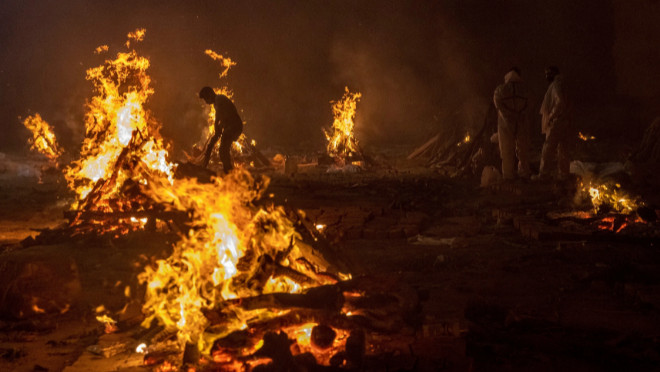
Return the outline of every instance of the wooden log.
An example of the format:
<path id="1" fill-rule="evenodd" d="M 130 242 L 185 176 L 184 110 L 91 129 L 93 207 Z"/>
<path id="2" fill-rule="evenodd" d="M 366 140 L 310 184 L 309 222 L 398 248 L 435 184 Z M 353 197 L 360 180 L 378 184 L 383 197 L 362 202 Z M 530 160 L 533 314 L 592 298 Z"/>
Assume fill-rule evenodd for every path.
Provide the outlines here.
<path id="1" fill-rule="evenodd" d="M 315 287 L 302 294 L 282 293 L 273 293 L 238 299 L 229 300 L 223 303 L 232 306 L 236 306 L 246 310 L 264 309 L 268 308 L 273 309 L 281 309 L 304 308 L 309 309 L 340 310 L 344 303 L 344 298 L 340 287 L 333 285 L 327 285 L 325 286 Z"/>
<path id="2" fill-rule="evenodd" d="M 68 219 L 76 218 L 82 221 L 88 221 L 92 220 L 97 221 L 109 221 L 121 219 L 128 219 L 132 217 L 137 219 L 146 218 L 153 218 L 165 221 L 190 222 L 191 220 L 189 213 L 182 211 L 161 211 L 146 210 L 142 211 L 120 211 L 114 212 L 92 211 L 77 212 L 77 211 L 64 211 L 64 217 Z"/>
<path id="3" fill-rule="evenodd" d="M 439 139 L 440 134 L 437 134 L 425 143 L 417 148 L 412 153 L 408 155 L 407 159 L 412 160 L 428 152 L 431 147 L 435 144 L 436 144 Z"/>

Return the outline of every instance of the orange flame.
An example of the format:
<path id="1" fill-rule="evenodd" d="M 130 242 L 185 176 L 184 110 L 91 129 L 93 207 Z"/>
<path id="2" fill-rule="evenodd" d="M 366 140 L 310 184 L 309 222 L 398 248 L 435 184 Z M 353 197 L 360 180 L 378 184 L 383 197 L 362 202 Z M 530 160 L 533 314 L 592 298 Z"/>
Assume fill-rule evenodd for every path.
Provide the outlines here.
<path id="1" fill-rule="evenodd" d="M 173 166 L 167 159 L 168 154 L 159 133 L 160 125 L 143 106 L 153 92 L 147 72 L 149 61 L 132 50 L 87 71 L 87 79 L 93 83 L 96 95 L 88 102 L 85 119 L 86 131 L 80 158 L 66 169 L 66 178 L 79 197 L 75 207 L 114 211 L 125 203 L 131 208 L 131 199 L 121 190 L 125 184 L 137 185 L 142 195 L 167 211 L 186 211 L 191 219 L 190 228 L 175 245 L 171 256 L 145 268 L 138 278 L 146 287 L 144 308 L 146 326 L 156 319 L 167 328 L 176 331 L 180 343 L 196 343 L 201 351 L 209 352 L 213 338 L 247 327 L 250 321 L 281 315 L 264 309 L 245 310 L 225 300 L 277 292 L 298 292 L 310 287 L 332 283 L 332 279 L 317 273 L 304 258 L 305 247 L 282 207 L 258 208 L 252 202 L 262 195 L 268 184 L 268 179 L 256 180 L 242 168 L 223 178 L 215 178 L 211 184 L 201 184 L 195 179 L 173 179 Z M 268 262 L 290 273 L 295 273 L 296 280 L 272 274 L 265 278 L 253 279 L 260 267 Z M 207 331 L 209 321 L 204 311 L 222 311 L 224 323 L 213 329 L 221 334 L 209 335 Z M 128 222 L 142 227 L 148 220 L 136 217 L 127 217 Z M 129 40 L 141 40 L 144 36 L 144 29 L 129 34 Z M 100 321 L 109 324 L 109 320 L 101 317 Z M 158 368 L 170 368 L 166 363 Z M 319 267 L 322 272 L 329 268 Z M 105 310 L 99 307 L 98 314 Z"/>
<path id="2" fill-rule="evenodd" d="M 65 175 L 70 186 L 78 195 L 80 202 L 96 187 L 104 188 L 104 196 L 97 201 L 97 206 L 118 195 L 121 185 L 129 179 L 141 184 L 147 183 L 149 178 L 164 177 L 172 181 L 174 165 L 167 161 L 167 152 L 159 133 L 159 125 L 151 116 L 150 112 L 145 109 L 144 105 L 153 92 L 147 72 L 149 60 L 138 55 L 136 51 L 118 53 L 114 60 L 106 60 L 103 65 L 87 70 L 87 79 L 93 83 L 96 94 L 86 105 L 87 111 L 85 116 L 86 136 L 82 145 L 81 159 L 72 163 L 67 169 Z M 129 38 L 140 41 L 144 36 L 144 29 L 129 34 Z M 136 166 L 128 167 L 124 165 L 130 162 L 135 162 Z"/>
<path id="3" fill-rule="evenodd" d="M 56 138 L 48 123 L 43 120 L 39 114 L 35 114 L 27 117 L 23 121 L 24 126 L 31 131 L 32 137 L 29 141 L 32 150 L 34 150 L 46 156 L 51 160 L 56 162 L 63 152 L 57 143 Z"/>
<path id="4" fill-rule="evenodd" d="M 598 184 L 590 182 L 586 184 L 584 182 L 580 185 L 582 186 L 582 191 L 589 194 L 593 207 L 596 212 L 603 206 L 608 206 L 618 213 L 631 214 L 644 204 L 636 198 L 632 197 L 622 190 L 619 184 L 610 185 L 604 184 Z"/>
<path id="5" fill-rule="evenodd" d="M 579 132 L 578 135 L 579 139 L 586 142 L 587 141 L 594 140 L 597 139 L 593 136 L 584 134 L 581 132 Z"/>
<path id="6" fill-rule="evenodd" d="M 204 53 L 215 61 L 219 61 L 220 65 L 222 66 L 222 70 L 219 75 L 219 80 L 227 77 L 229 69 L 237 64 L 228 57 L 225 57 L 217 53 L 210 49 L 206 49 Z M 198 145 L 203 146 L 215 132 L 214 122 L 215 116 L 215 109 L 213 105 L 209 105 L 207 109 L 208 110 L 207 119 L 208 124 L 203 133 Z M 232 145 L 232 149 L 237 152 L 242 154 L 248 148 L 248 140 L 244 133 Z M 213 88 L 215 93 L 224 95 L 231 99 L 233 97 L 233 93 L 227 85 Z M 217 148 L 220 144 L 219 142 L 216 145 Z"/>
<path id="7" fill-rule="evenodd" d="M 248 207 L 253 200 L 261 195 L 266 185 L 257 183 L 247 172 L 240 170 L 222 179 L 216 178 L 212 184 L 199 184 L 195 181 L 176 180 L 173 185 L 166 183 L 151 183 L 150 195 L 163 205 L 169 205 L 180 210 L 192 210 L 195 216 L 194 227 L 188 235 L 175 246 L 173 254 L 167 259 L 159 261 L 156 268 L 149 267 L 139 276 L 141 283 L 147 283 L 147 292 L 144 310 L 147 315 L 144 324 L 148 325 L 154 318 L 158 319 L 167 327 L 178 330 L 181 342 L 197 342 L 200 350 L 209 350 L 211 343 L 201 337 L 209 323 L 203 311 L 223 308 L 233 314 L 222 327 L 226 333 L 247 327 L 247 320 L 265 316 L 268 312 L 264 310 L 243 311 L 239 309 L 219 305 L 228 299 L 251 296 L 273 292 L 298 292 L 311 286 L 328 283 L 320 278 L 314 284 L 293 282 L 289 279 L 270 277 L 261 288 L 250 285 L 252 273 L 258 269 L 258 259 L 263 256 L 282 257 L 281 264 L 311 277 L 316 275 L 298 260 L 303 257 L 297 243 L 299 236 L 281 208 L 267 210 Z"/>
<path id="8" fill-rule="evenodd" d="M 125 45 L 126 45 L 127 48 L 130 48 L 131 43 L 130 45 L 131 40 L 138 42 L 143 40 L 146 33 L 146 29 L 142 28 L 143 29 L 136 29 L 135 31 L 128 33 L 127 37 L 128 39 Z"/>
<path id="9" fill-rule="evenodd" d="M 219 76 L 221 79 L 227 76 L 228 70 L 232 67 L 236 65 L 236 63 L 231 60 L 231 59 L 227 57 L 223 57 L 223 56 L 213 51 L 214 50 L 207 49 L 206 51 L 205 49 L 205 54 L 212 58 L 215 61 L 219 61 L 223 67 L 224 68 L 220 74 Z"/>
<path id="10" fill-rule="evenodd" d="M 331 129 L 329 131 L 323 130 L 328 141 L 327 150 L 330 155 L 335 157 L 344 158 L 360 152 L 357 140 L 354 135 L 354 118 L 356 113 L 357 103 L 361 97 L 361 93 L 350 93 L 347 86 L 345 92 L 341 100 L 333 102 L 332 108 L 334 119 Z"/>

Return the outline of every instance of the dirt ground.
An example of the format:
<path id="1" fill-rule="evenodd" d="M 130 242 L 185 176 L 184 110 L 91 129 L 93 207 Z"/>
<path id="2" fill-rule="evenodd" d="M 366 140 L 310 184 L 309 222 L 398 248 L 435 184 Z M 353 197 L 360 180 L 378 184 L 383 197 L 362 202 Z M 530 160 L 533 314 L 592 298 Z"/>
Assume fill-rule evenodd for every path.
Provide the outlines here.
<path id="1" fill-rule="evenodd" d="M 313 222 L 326 224 L 326 242 L 354 276 L 398 282 L 416 292 L 421 300 L 420 319 L 415 340 L 433 338 L 433 328 L 451 329 L 411 354 L 421 356 L 401 370 L 498 371 L 537 371 L 578 370 L 583 371 L 660 370 L 660 256 L 656 237 L 646 234 L 629 234 L 622 236 L 571 231 L 564 225 L 534 235 L 521 228 L 523 218 L 542 220 L 546 211 L 563 211 L 571 208 L 570 186 L 538 183 L 518 183 L 504 187 L 479 188 L 477 180 L 461 180 L 446 178 L 425 167 L 405 163 L 402 159 L 389 159 L 393 166 L 353 173 L 328 173 L 317 168 L 303 169 L 293 176 L 270 170 L 272 200 L 294 210 L 303 210 Z M 26 371 L 145 370 L 138 355 L 129 352 L 107 359 L 89 352 L 89 347 L 109 340 L 94 317 L 96 308 L 102 305 L 111 312 L 127 307 L 125 320 L 134 324 L 142 293 L 135 277 L 150 259 L 166 256 L 175 237 L 142 232 L 110 239 L 79 239 L 60 245 L 21 245 L 22 240 L 39 232 L 33 229 L 53 228 L 60 223 L 70 197 L 58 176 L 44 177 L 4 175 L 0 187 L 0 265 L 5 282 L 22 275 L 53 275 L 45 291 L 61 288 L 62 296 L 50 304 L 58 310 L 39 315 L 6 317 L 0 323 L 0 371 Z M 12 266 L 45 258 L 49 263 L 28 270 Z M 44 273 L 55 261 L 62 272 Z M 65 304 L 72 297 L 76 303 Z"/>

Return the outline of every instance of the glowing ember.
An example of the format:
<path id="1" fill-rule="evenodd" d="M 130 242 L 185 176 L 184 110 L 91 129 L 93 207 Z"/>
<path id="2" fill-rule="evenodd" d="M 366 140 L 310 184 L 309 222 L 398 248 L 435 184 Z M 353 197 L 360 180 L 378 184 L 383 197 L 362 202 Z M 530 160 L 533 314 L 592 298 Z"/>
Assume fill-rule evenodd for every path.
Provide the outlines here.
<path id="1" fill-rule="evenodd" d="M 345 159 L 360 153 L 358 142 L 354 135 L 354 118 L 356 113 L 357 103 L 361 97 L 361 93 L 350 93 L 347 86 L 345 92 L 341 100 L 333 102 L 332 108 L 334 119 L 331 129 L 328 131 L 323 130 L 328 141 L 327 150 L 328 154 L 336 158 Z"/>
<path id="2" fill-rule="evenodd" d="M 471 138 L 469 132 L 468 132 L 464 138 L 464 139 L 457 143 L 457 146 L 461 146 L 470 142 L 471 140 Z"/>
<path id="3" fill-rule="evenodd" d="M 144 343 L 142 343 L 138 345 L 135 350 L 136 353 L 140 353 L 142 354 L 146 353 L 148 348 L 146 344 Z"/>
<path id="4" fill-rule="evenodd" d="M 104 327 L 104 332 L 108 334 L 116 332 L 118 329 L 116 325 L 116 321 L 110 317 L 106 315 L 96 316 L 97 321 L 98 321 L 104 324 L 105 328 Z"/>
<path id="5" fill-rule="evenodd" d="M 586 135 L 580 132 L 579 131 L 578 136 L 581 140 L 587 142 L 585 141 L 595 140 L 595 138 L 594 136 Z"/>
<path id="6" fill-rule="evenodd" d="M 31 145 L 31 149 L 43 154 L 51 160 L 56 162 L 63 152 L 58 145 L 55 136 L 48 123 L 43 120 L 39 114 L 35 114 L 30 116 L 23 120 L 23 125 L 32 132 L 32 138 L 28 141 Z"/>
<path id="7" fill-rule="evenodd" d="M 605 184 L 586 184 L 582 183 L 582 190 L 590 196 L 593 207 L 596 212 L 605 206 L 606 206 L 617 212 L 625 214 L 630 214 L 636 211 L 639 207 L 643 205 L 639 200 L 630 196 L 622 190 L 619 184 L 609 186 Z"/>

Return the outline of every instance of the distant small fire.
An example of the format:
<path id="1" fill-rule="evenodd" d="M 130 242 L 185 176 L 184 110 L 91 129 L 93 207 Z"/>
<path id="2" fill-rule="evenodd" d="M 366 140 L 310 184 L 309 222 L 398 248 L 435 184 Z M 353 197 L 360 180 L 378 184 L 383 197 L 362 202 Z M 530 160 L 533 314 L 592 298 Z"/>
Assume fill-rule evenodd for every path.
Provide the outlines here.
<path id="1" fill-rule="evenodd" d="M 636 198 L 631 196 L 622 189 L 620 184 L 611 184 L 591 182 L 583 183 L 582 181 L 581 186 L 582 191 L 590 197 L 595 212 L 597 212 L 602 209 L 606 208 L 622 214 L 630 214 L 635 212 L 643 203 Z"/>
<path id="2" fill-rule="evenodd" d="M 343 97 L 338 101 L 332 102 L 332 109 L 334 120 L 330 130 L 323 130 L 328 141 L 327 150 L 328 154 L 332 157 L 345 160 L 361 153 L 357 140 L 354 134 L 354 120 L 357 108 L 357 104 L 361 97 L 361 93 L 351 93 L 346 86 Z"/>
<path id="3" fill-rule="evenodd" d="M 57 163 L 59 157 L 62 155 L 63 151 L 57 143 L 55 135 L 47 121 L 46 123 L 39 114 L 35 114 L 28 117 L 23 120 L 23 125 L 32 132 L 32 137 L 29 141 L 32 150 L 36 151 L 44 155 L 53 162 Z"/>
<path id="4" fill-rule="evenodd" d="M 469 131 L 461 141 L 457 143 L 457 146 L 461 146 L 470 142 L 471 141 L 471 137 L 469 133 Z"/>
<path id="5" fill-rule="evenodd" d="M 623 231 L 633 224 L 644 223 L 637 213 L 644 204 L 639 198 L 632 196 L 624 190 L 620 184 L 612 182 L 604 182 L 600 183 L 593 180 L 589 182 L 581 182 L 580 187 L 582 194 L 588 196 L 593 208 L 593 212 L 587 214 L 587 217 L 598 219 L 593 223 L 598 229 L 618 233 Z"/>
<path id="6" fill-rule="evenodd" d="M 581 132 L 579 132 L 578 135 L 579 139 L 586 142 L 587 141 L 595 140 L 597 138 L 591 135 L 584 134 Z"/>

